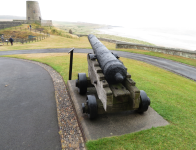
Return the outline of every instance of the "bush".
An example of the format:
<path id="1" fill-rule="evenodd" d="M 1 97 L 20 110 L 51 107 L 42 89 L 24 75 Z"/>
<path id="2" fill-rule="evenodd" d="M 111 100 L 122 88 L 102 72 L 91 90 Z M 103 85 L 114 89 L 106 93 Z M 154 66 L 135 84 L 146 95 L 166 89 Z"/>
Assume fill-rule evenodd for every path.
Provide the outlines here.
<path id="1" fill-rule="evenodd" d="M 56 29 L 52 29 L 51 31 L 54 35 L 57 31 Z"/>
<path id="2" fill-rule="evenodd" d="M 69 33 L 72 34 L 73 34 L 72 30 L 70 28 Z"/>

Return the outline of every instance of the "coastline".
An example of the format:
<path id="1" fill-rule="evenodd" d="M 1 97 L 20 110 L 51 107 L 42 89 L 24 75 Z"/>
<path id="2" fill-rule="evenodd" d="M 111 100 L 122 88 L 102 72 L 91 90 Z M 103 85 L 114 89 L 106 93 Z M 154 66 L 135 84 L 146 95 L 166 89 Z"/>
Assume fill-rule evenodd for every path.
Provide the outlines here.
<path id="1" fill-rule="evenodd" d="M 154 44 L 154 45 L 159 46 L 174 48 L 184 49 L 192 51 L 195 51 L 196 49 L 196 30 L 192 29 L 182 29 L 162 28 L 136 28 L 118 27 L 108 26 L 106 29 L 106 27 L 98 29 L 97 29 L 99 32 L 99 34 L 105 34 L 123 37 L 127 38 L 136 39 L 142 41 L 143 41 Z"/>

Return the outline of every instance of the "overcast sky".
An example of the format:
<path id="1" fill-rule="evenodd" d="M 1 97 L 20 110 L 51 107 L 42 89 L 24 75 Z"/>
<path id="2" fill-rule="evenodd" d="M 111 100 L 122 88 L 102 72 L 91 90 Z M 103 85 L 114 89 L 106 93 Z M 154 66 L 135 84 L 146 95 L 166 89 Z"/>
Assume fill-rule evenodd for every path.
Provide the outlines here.
<path id="1" fill-rule="evenodd" d="M 113 25 L 140 27 L 171 27 L 196 28 L 196 21 L 195 17 L 196 11 L 196 0 L 115 0 L 66 0 L 38 0 L 40 6 L 42 18 L 46 20 L 69 21 L 75 22 L 79 21 L 93 23 Z M 0 4 L 1 6 L 0 11 L 0 15 L 26 16 L 26 0 L 2 0 Z"/>

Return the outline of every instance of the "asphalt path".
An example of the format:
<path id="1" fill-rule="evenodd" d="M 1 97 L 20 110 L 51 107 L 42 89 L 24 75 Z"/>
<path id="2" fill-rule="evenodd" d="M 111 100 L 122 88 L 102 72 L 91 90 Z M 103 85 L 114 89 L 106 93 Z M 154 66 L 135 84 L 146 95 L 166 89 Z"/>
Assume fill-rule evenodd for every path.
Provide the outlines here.
<path id="1" fill-rule="evenodd" d="M 145 62 L 159 67 L 170 71 L 185 77 L 190 79 L 196 81 L 196 67 L 194 67 L 184 64 L 180 63 L 170 60 L 157 57 L 150 56 L 146 55 L 132 53 L 120 51 L 116 51 L 112 50 L 111 51 L 116 53 L 121 57 L 123 57 L 137 60 Z M 8 55 L 19 54 L 23 54 L 42 53 L 68 53 L 70 49 L 66 48 L 62 48 L 64 49 L 46 49 L 28 50 L 20 50 L 8 51 L 4 51 L 0 52 L 0 55 Z M 76 49 L 75 48 L 74 53 L 93 53 L 92 49 Z"/>
<path id="2" fill-rule="evenodd" d="M 56 108 L 53 82 L 48 72 L 38 65 L 27 62 L 20 60 L 0 57 L 0 104 L 0 149 L 7 149 L 11 150 L 24 149 L 46 149 L 50 150 L 61 149 L 60 138 L 58 132 L 58 126 Z M 196 68 L 191 66 L 165 59 L 144 55 L 131 53 L 120 51 L 111 51 L 117 53 L 121 57 L 133 59 L 145 62 L 162 68 L 196 81 Z M 0 51 L 0 55 L 26 54 L 39 53 L 68 53 L 70 49 L 66 48 L 67 49 L 49 49 L 27 50 Z M 93 53 L 92 49 L 75 49 L 73 53 Z"/>
<path id="3" fill-rule="evenodd" d="M 16 59 L 6 58 L 1 57 L 0 60 L 0 149 L 5 150 L 28 150 L 26 149 L 36 150 L 40 149 L 45 150 L 60 150 L 61 146 L 60 137 L 58 133 L 58 129 L 57 112 L 55 99 L 53 82 L 48 72 L 41 67 L 35 64 Z"/>

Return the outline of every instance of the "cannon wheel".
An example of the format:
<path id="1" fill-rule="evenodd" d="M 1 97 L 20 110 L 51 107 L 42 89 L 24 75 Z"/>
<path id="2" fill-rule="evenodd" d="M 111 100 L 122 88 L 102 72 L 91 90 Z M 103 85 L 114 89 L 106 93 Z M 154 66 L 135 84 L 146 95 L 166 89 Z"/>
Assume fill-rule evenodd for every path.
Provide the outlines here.
<path id="1" fill-rule="evenodd" d="M 79 85 L 78 90 L 79 94 L 86 94 L 87 90 L 87 78 L 85 73 L 78 73 L 78 79 Z"/>
<path id="2" fill-rule="evenodd" d="M 150 100 L 145 91 L 141 90 L 140 91 L 140 97 L 141 101 L 139 107 L 137 111 L 138 113 L 142 113 L 148 110 L 148 106 L 150 105 Z"/>
<path id="3" fill-rule="evenodd" d="M 96 97 L 93 95 L 87 95 L 87 99 L 88 109 L 88 118 L 91 119 L 95 119 L 97 116 L 98 108 L 96 100 Z"/>

